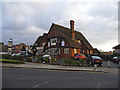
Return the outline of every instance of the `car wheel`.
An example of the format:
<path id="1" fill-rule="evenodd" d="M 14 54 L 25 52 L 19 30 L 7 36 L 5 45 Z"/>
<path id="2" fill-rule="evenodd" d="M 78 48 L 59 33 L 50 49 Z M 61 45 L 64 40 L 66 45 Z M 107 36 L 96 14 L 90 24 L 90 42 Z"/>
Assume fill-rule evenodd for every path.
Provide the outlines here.
<path id="1" fill-rule="evenodd" d="M 115 61 L 112 62 L 115 63 Z"/>
<path id="2" fill-rule="evenodd" d="M 45 61 L 43 61 L 43 64 L 45 64 Z"/>
<path id="3" fill-rule="evenodd" d="M 119 62 L 116 63 L 119 64 Z"/>
<path id="4" fill-rule="evenodd" d="M 101 64 L 98 65 L 101 66 Z"/>

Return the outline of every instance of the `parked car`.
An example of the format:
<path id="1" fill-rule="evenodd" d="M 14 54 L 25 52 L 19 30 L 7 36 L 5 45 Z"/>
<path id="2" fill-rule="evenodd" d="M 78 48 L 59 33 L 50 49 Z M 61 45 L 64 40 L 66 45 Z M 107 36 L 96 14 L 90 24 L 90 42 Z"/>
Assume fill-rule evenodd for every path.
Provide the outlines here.
<path id="1" fill-rule="evenodd" d="M 113 63 L 115 63 L 119 64 L 120 58 L 120 57 L 113 57 Z"/>
<path id="2" fill-rule="evenodd" d="M 46 63 L 46 58 L 48 60 L 48 64 L 51 60 L 51 55 L 43 55 L 42 58 L 42 63 Z"/>
<path id="3" fill-rule="evenodd" d="M 73 58 L 75 60 L 85 59 L 84 58 L 86 59 L 87 57 L 83 54 L 75 54 Z"/>
<path id="4" fill-rule="evenodd" d="M 20 53 L 16 53 L 18 54 L 11 54 L 12 56 L 19 55 L 23 55 Z"/>
<path id="5" fill-rule="evenodd" d="M 103 62 L 103 60 L 98 56 L 91 56 L 91 60 L 89 61 L 91 61 L 91 65 L 99 64 L 99 66 L 101 66 Z"/>
<path id="6" fill-rule="evenodd" d="M 7 52 L 0 52 L 0 54 L 10 54 Z"/>

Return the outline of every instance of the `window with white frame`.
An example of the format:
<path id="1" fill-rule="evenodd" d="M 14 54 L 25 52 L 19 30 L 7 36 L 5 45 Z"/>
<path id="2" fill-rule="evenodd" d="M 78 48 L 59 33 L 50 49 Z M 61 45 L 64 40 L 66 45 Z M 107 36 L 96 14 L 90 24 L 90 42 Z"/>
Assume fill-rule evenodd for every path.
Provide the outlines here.
<path id="1" fill-rule="evenodd" d="M 51 45 L 56 45 L 57 41 L 57 38 L 51 38 L 50 42 L 51 40 Z"/>
<path id="2" fill-rule="evenodd" d="M 36 52 L 40 55 L 44 54 L 43 53 L 43 49 L 40 49 Z"/>
<path id="3" fill-rule="evenodd" d="M 48 42 L 48 47 L 50 47 L 50 42 Z"/>
<path id="4" fill-rule="evenodd" d="M 64 48 L 64 54 L 69 54 L 69 48 Z"/>
<path id="5" fill-rule="evenodd" d="M 57 55 L 57 48 L 51 48 L 51 54 L 53 55 Z"/>
<path id="6" fill-rule="evenodd" d="M 65 46 L 65 41 L 61 41 L 61 46 Z"/>

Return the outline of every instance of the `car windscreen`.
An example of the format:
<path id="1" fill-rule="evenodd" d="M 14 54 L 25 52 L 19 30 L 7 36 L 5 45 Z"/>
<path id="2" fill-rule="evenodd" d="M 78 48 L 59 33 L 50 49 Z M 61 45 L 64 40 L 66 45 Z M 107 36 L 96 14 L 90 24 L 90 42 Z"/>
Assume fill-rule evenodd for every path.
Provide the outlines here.
<path id="1" fill-rule="evenodd" d="M 117 59 L 119 57 L 113 57 L 113 59 Z"/>
<path id="2" fill-rule="evenodd" d="M 49 55 L 46 55 L 42 56 L 43 58 L 48 57 L 52 57 Z"/>
<path id="3" fill-rule="evenodd" d="M 78 54 L 73 55 L 76 56 L 78 56 Z"/>
<path id="4" fill-rule="evenodd" d="M 100 57 L 96 56 L 92 56 L 93 59 L 102 59 Z"/>
<path id="5" fill-rule="evenodd" d="M 85 57 L 87 57 L 83 54 L 80 54 L 80 56 Z"/>

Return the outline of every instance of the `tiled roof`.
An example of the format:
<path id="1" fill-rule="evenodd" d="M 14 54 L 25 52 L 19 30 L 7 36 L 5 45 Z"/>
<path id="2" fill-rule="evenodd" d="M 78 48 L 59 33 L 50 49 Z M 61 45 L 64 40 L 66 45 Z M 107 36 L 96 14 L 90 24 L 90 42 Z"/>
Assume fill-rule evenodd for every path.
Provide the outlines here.
<path id="1" fill-rule="evenodd" d="M 115 49 L 120 49 L 120 44 L 114 47 L 112 48 Z"/>
<path id="2" fill-rule="evenodd" d="M 55 27 L 55 30 L 58 31 L 60 36 L 65 37 L 65 38 L 69 43 L 71 47 L 79 48 L 79 44 L 75 41 L 78 39 L 82 41 L 86 46 L 88 49 L 93 49 L 93 48 L 90 44 L 82 34 L 83 33 L 77 32 L 79 31 L 74 31 L 75 33 L 75 39 L 74 41 L 71 37 L 71 30 L 68 28 L 58 25 L 53 23 L 52 26 Z"/>
<path id="3" fill-rule="evenodd" d="M 71 37 L 71 30 L 70 29 L 60 25 L 56 24 L 53 23 L 51 27 L 54 27 L 55 29 L 59 34 L 59 36 L 64 37 L 68 43 L 69 43 L 71 47 L 78 48 L 80 47 L 77 41 L 76 42 L 77 39 L 81 40 L 84 44 L 84 46 L 85 44 L 88 49 L 93 49 L 93 48 L 83 35 L 83 34 L 77 31 L 73 31 L 75 32 L 75 39 L 74 41 Z M 39 36 L 39 37 L 34 44 L 34 45 L 37 44 L 38 44 L 38 47 L 40 43 L 43 37 L 44 36 Z M 46 35 L 48 34 L 43 34 Z"/>
<path id="4" fill-rule="evenodd" d="M 35 41 L 34 45 L 37 44 L 39 44 L 36 46 L 40 46 L 39 45 L 41 41 L 43 36 L 39 36 L 37 40 Z"/>

